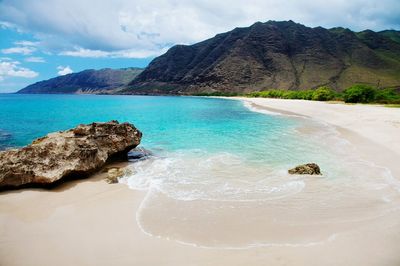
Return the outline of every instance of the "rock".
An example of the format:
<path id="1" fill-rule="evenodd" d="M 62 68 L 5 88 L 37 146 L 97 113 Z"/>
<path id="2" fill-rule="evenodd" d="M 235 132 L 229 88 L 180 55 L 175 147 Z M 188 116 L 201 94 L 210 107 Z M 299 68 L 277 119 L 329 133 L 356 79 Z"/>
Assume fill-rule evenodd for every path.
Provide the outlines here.
<path id="1" fill-rule="evenodd" d="M 51 184 L 62 179 L 77 177 L 86 177 L 99 169 L 107 162 L 117 158 L 127 158 L 128 151 L 139 145 L 141 139 L 142 133 L 131 124 L 127 123 L 120 123 L 117 121 L 112 121 L 105 123 L 94 123 L 86 125 L 80 125 L 73 129 L 49 134 L 45 137 L 40 138 L 34 141 L 29 145 L 20 149 L 13 149 L 0 152 L 0 188 L 9 187 L 17 187 L 23 185 L 40 185 Z"/>
<path id="2" fill-rule="evenodd" d="M 109 167 L 111 168 L 107 168 L 105 172 L 107 172 L 107 176 L 105 179 L 106 182 L 110 184 L 117 183 L 119 182 L 119 179 L 127 175 L 131 175 L 134 174 L 132 170 L 128 167 L 122 167 L 124 168 L 116 167 Z"/>
<path id="3" fill-rule="evenodd" d="M 288 173 L 291 174 L 311 175 L 321 175 L 320 169 L 318 165 L 314 163 L 307 163 L 309 164 L 300 165 L 295 167 L 295 168 L 288 170 Z"/>
<path id="4" fill-rule="evenodd" d="M 137 147 L 132 150 L 128 152 L 128 160 L 131 161 L 137 161 L 146 159 L 153 155 L 152 152 L 142 147 Z"/>
<path id="5" fill-rule="evenodd" d="M 110 184 L 114 183 L 118 183 L 118 179 L 124 175 L 125 174 L 123 170 L 120 168 L 110 168 L 109 170 L 108 168 L 106 182 Z"/>

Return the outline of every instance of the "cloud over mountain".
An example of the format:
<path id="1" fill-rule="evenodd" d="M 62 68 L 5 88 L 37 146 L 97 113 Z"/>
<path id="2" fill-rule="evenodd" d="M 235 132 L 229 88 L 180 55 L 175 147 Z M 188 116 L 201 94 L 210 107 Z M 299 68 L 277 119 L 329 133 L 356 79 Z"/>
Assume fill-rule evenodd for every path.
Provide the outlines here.
<path id="1" fill-rule="evenodd" d="M 59 75 L 65 75 L 73 73 L 73 70 L 69 67 L 71 66 L 59 66 L 58 65 L 57 70 L 60 70 L 56 73 Z"/>
<path id="2" fill-rule="evenodd" d="M 310 26 L 322 26 L 327 27 L 342 26 L 357 30 L 369 28 L 376 30 L 391 28 L 400 29 L 400 0 L 383 0 L 378 2 L 374 0 L 356 0 L 352 1 L 334 0 L 330 1 L 292 0 L 285 1 L 275 0 L 252 0 L 244 1 L 234 0 L 229 2 L 204 0 L 188 1 L 156 0 L 152 1 L 136 0 L 102 1 L 100 5 L 96 0 L 83 1 L 79 0 L 62 1 L 58 0 L 29 1 L 17 0 L 2 0 L 0 6 L 1 20 L 8 25 L 13 25 L 22 30 L 34 33 L 35 37 L 41 41 L 41 45 L 50 51 L 72 56 L 91 57 L 134 57 L 138 58 L 160 54 L 173 44 L 179 43 L 190 44 L 213 36 L 219 32 L 223 32 L 238 26 L 247 26 L 256 21 L 279 20 L 287 20 L 291 19 Z M 23 46 L 26 51 L 28 46 Z"/>

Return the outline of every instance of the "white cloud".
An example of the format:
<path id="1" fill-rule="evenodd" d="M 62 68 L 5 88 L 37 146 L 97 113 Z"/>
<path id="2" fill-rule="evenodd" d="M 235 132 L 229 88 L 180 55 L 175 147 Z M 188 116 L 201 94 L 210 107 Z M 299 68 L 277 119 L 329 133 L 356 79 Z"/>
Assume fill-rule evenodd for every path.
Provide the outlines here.
<path id="1" fill-rule="evenodd" d="M 78 0 L 71 0 L 67 1 L 57 0 L 28 1 L 23 0 L 2 0 L 0 4 L 0 11 L 3 20 L 8 26 L 12 25 L 33 33 L 40 42 L 42 47 L 54 52 L 72 56 L 91 57 L 123 56 L 130 57 L 157 54 L 165 48 L 178 43 L 194 43 L 239 26 L 248 26 L 257 21 L 278 20 L 292 20 L 310 26 L 321 26 L 328 27 L 341 26 L 348 27 L 354 30 L 362 30 L 368 28 L 379 30 L 387 28 L 400 29 L 400 0 L 394 0 L 360 0 L 349 1 L 343 0 L 320 1 L 312 0 L 233 0 L 229 1 L 201 0 L 186 1 L 180 0 L 120 0 L 116 1 Z"/>
<path id="2" fill-rule="evenodd" d="M 111 52 L 104 51 L 100 50 L 93 50 L 76 47 L 75 46 L 74 50 L 60 52 L 59 55 L 92 58 L 104 58 L 108 57 L 113 58 L 146 58 L 150 57 L 157 56 L 165 52 L 168 49 L 164 48 L 159 50 L 122 50 Z"/>
<path id="3" fill-rule="evenodd" d="M 18 61 L 0 60 L 0 80 L 4 80 L 7 77 L 15 77 L 32 78 L 36 77 L 40 74 L 27 68 L 22 67 L 18 66 L 21 64 Z"/>
<path id="4" fill-rule="evenodd" d="M 35 46 L 39 45 L 39 42 L 35 42 L 23 40 L 21 41 L 17 41 L 13 43 L 19 46 Z"/>
<path id="5" fill-rule="evenodd" d="M 60 70 L 56 73 L 58 73 L 58 75 L 65 75 L 73 73 L 73 70 L 69 67 L 71 66 L 59 66 L 58 65 L 57 70 Z"/>
<path id="6" fill-rule="evenodd" d="M 97 58 L 108 57 L 109 53 L 110 52 L 107 52 L 99 50 L 93 50 L 76 47 L 75 46 L 74 50 L 68 51 L 64 51 L 59 54 L 62 55 L 79 57 L 86 57 Z"/>
<path id="7" fill-rule="evenodd" d="M 22 41 L 17 41 L 13 43 L 17 46 L 13 47 L 4 49 L 1 50 L 2 53 L 7 54 L 16 54 L 29 55 L 36 51 L 38 49 L 35 47 L 39 45 L 39 42 L 35 42 L 24 40 L 20 40 Z"/>
<path id="8" fill-rule="evenodd" d="M 43 63 L 46 62 L 42 57 L 28 57 L 26 58 L 25 59 L 26 62 Z"/>
<path id="9" fill-rule="evenodd" d="M 36 51 L 36 48 L 32 47 L 18 46 L 17 47 L 13 47 L 4 49 L 1 50 L 2 53 L 7 54 L 18 54 L 29 55 Z"/>

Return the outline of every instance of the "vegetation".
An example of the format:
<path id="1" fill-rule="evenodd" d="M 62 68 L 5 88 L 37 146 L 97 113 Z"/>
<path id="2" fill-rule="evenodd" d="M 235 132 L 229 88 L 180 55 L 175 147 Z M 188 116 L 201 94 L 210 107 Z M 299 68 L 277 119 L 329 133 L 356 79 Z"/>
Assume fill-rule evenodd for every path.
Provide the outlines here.
<path id="1" fill-rule="evenodd" d="M 265 91 L 253 92 L 246 95 L 252 97 L 274 98 L 291 99 L 315 100 L 320 101 L 325 101 L 332 100 L 336 97 L 336 93 L 328 87 L 325 86 L 317 88 L 316 90 L 290 91 L 288 90 L 269 90 Z"/>
<path id="2" fill-rule="evenodd" d="M 190 95 L 197 96 L 223 96 L 227 97 L 242 96 L 238 93 L 232 92 L 221 92 L 215 91 L 217 92 L 209 92 L 211 93 L 205 92 L 201 92 L 193 94 Z"/>
<path id="3" fill-rule="evenodd" d="M 347 103 L 369 103 L 374 101 L 376 94 L 376 90 L 374 87 L 366 85 L 355 85 L 353 86 L 348 88 L 344 91 L 343 92 L 343 100 Z"/>
<path id="4" fill-rule="evenodd" d="M 390 104 L 399 105 L 400 103 L 400 93 L 395 91 L 394 89 L 382 89 L 377 91 L 375 95 L 375 102 L 380 103 L 386 104 Z"/>
<path id="5" fill-rule="evenodd" d="M 244 96 L 253 97 L 272 98 L 293 99 L 297 99 L 321 101 L 328 101 L 335 100 L 344 101 L 347 103 L 370 103 L 393 104 L 400 104 L 400 93 L 393 89 L 378 89 L 371 86 L 358 84 L 348 88 L 341 93 L 337 93 L 327 86 L 323 86 L 313 90 L 296 91 L 282 90 L 270 90 L 254 92 L 250 93 Z"/>
<path id="6" fill-rule="evenodd" d="M 276 90 L 271 90 L 255 92 L 250 93 L 245 96 L 253 97 L 272 98 L 293 99 L 300 99 L 311 100 L 312 98 L 313 93 L 311 90 L 299 91 L 279 90 L 274 89 Z"/>
<path id="7" fill-rule="evenodd" d="M 355 85 L 350 87 L 343 92 L 343 101 L 350 103 L 372 103 L 393 104 L 400 104 L 400 94 L 393 89 L 378 89 L 374 87 L 366 85 Z"/>
<path id="8" fill-rule="evenodd" d="M 387 88 L 385 89 L 378 89 L 368 85 L 358 84 L 350 87 L 340 93 L 333 91 L 330 87 L 324 86 L 311 90 L 305 90 L 297 91 L 273 89 L 253 92 L 246 94 L 241 94 L 233 92 L 222 92 L 200 93 L 193 94 L 196 96 L 240 96 L 253 97 L 270 98 L 293 99 L 298 99 L 320 101 L 329 101 L 334 100 L 343 101 L 347 103 L 372 103 L 389 104 L 396 107 L 400 104 L 400 93 L 394 89 Z"/>
<path id="9" fill-rule="evenodd" d="M 335 92 L 331 89 L 328 87 L 324 86 L 318 88 L 314 91 L 312 96 L 312 100 L 321 101 L 327 101 L 331 100 L 335 98 Z"/>

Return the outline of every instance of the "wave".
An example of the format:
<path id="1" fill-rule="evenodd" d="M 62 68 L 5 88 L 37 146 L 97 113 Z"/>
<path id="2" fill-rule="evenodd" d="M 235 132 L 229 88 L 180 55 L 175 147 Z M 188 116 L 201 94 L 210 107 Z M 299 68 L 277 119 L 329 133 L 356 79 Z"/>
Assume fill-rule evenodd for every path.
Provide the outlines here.
<path id="1" fill-rule="evenodd" d="M 120 180 L 132 189 L 148 191 L 136 214 L 139 227 L 147 234 L 202 248 L 240 249 L 264 246 L 285 246 L 290 247 L 318 245 L 333 241 L 337 235 L 357 229 L 366 221 L 375 220 L 391 213 L 399 211 L 400 195 L 400 182 L 392 176 L 390 170 L 362 159 L 353 145 L 340 136 L 339 132 L 332 126 L 303 118 L 296 118 L 299 123 L 289 132 L 281 132 L 293 140 L 281 144 L 290 147 L 279 151 L 280 145 L 266 146 L 278 150 L 255 156 L 248 156 L 256 144 L 248 146 L 249 152 L 225 151 L 210 151 L 206 149 L 162 151 L 147 160 L 140 161 L 130 165 L 133 174 Z M 293 162 L 293 158 L 307 162 L 317 158 L 323 172 L 323 176 L 308 176 L 288 175 L 287 170 Z M 278 154 L 277 158 L 262 157 Z"/>

